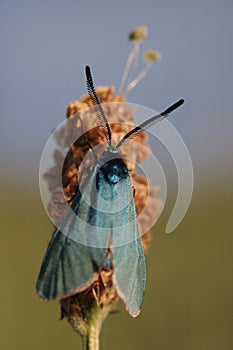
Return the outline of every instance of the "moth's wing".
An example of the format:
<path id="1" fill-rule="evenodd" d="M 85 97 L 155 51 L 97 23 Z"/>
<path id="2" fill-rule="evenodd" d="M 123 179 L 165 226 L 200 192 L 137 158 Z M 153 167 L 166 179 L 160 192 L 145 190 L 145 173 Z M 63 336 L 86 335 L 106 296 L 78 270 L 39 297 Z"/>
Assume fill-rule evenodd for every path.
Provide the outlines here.
<path id="1" fill-rule="evenodd" d="M 143 300 L 145 290 L 146 280 L 146 268 L 145 261 L 144 252 L 141 239 L 139 239 L 131 243 L 126 246 L 116 247 L 113 251 L 113 257 L 115 268 L 115 272 L 114 274 L 116 286 L 118 293 L 124 302 L 127 310 L 131 316 L 136 317 L 140 312 Z"/>
<path id="2" fill-rule="evenodd" d="M 133 196 L 133 190 L 130 184 L 122 181 L 122 186 L 126 188 L 124 190 L 125 196 L 123 199 L 126 204 L 124 210 L 119 214 L 114 216 L 114 224 L 112 242 L 113 240 L 113 254 L 114 274 L 115 284 L 119 295 L 123 300 L 127 310 L 131 316 L 136 317 L 140 312 L 144 296 L 146 281 L 146 268 L 143 244 L 139 230 Z"/>
<path id="3" fill-rule="evenodd" d="M 96 174 L 92 174 L 87 180 L 82 190 L 77 193 L 61 224 L 55 233 L 48 247 L 44 257 L 36 286 L 39 296 L 43 299 L 60 299 L 72 295 L 85 289 L 98 277 L 98 271 L 104 260 L 107 253 L 107 247 L 108 243 L 103 241 L 102 236 L 93 236 L 97 233 L 101 233 L 88 223 L 92 214 L 98 216 L 98 210 L 93 214 L 92 208 L 90 204 L 93 199 L 92 194 L 92 188 Z"/>
<path id="4" fill-rule="evenodd" d="M 41 298 L 46 300 L 55 299 L 60 299 L 72 295 L 85 289 L 93 282 L 97 279 L 99 267 L 102 263 L 106 254 L 106 250 L 86 246 L 76 242 L 69 238 L 59 231 L 57 231 L 48 248 L 41 267 L 36 287 L 38 293 Z"/>

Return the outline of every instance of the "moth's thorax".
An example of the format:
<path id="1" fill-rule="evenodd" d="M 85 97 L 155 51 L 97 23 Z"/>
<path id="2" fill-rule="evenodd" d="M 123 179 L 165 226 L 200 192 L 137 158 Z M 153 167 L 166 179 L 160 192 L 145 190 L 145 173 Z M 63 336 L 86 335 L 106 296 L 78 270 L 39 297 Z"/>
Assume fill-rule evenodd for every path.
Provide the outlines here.
<path id="1" fill-rule="evenodd" d="M 124 179 L 129 177 L 129 171 L 124 161 L 119 153 L 114 150 L 114 153 L 110 150 L 107 151 L 103 153 L 99 164 L 100 166 L 98 171 L 99 175 L 99 177 L 101 177 L 106 181 L 111 184 L 116 184 L 120 181 Z"/>

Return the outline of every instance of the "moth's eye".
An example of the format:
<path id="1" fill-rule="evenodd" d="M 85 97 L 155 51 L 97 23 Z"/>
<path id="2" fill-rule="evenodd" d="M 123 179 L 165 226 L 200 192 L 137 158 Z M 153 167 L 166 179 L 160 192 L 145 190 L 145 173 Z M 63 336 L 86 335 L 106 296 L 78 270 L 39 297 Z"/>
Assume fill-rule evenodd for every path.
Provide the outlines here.
<path id="1" fill-rule="evenodd" d="M 112 169 L 115 174 L 118 170 L 118 167 L 117 166 L 113 166 Z"/>

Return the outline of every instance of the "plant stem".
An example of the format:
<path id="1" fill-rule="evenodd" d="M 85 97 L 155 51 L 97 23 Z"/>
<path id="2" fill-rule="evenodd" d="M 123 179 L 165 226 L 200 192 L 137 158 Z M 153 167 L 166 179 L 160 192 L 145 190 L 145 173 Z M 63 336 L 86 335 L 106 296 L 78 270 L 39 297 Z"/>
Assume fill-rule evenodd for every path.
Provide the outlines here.
<path id="1" fill-rule="evenodd" d="M 132 61 L 130 69 L 129 69 L 127 78 L 125 82 L 124 87 L 122 91 L 122 92 L 124 96 L 125 90 L 126 88 L 133 79 L 134 75 L 135 72 L 137 67 L 139 55 L 140 49 L 139 51 L 140 47 L 138 43 L 137 46 L 135 50 L 134 57 Z"/>
<path id="2" fill-rule="evenodd" d="M 118 296 L 115 287 L 106 279 L 111 277 L 113 274 L 106 276 L 106 271 L 103 271 L 101 276 L 102 280 L 101 279 L 102 285 L 98 279 L 93 287 L 65 299 L 61 300 L 61 318 L 65 317 L 72 327 L 75 332 L 79 333 L 82 339 L 82 350 L 99 350 L 100 336 L 100 332 L 102 327 L 102 323 L 116 304 L 118 299 Z M 102 284 L 104 280 L 105 285 Z"/>
<path id="3" fill-rule="evenodd" d="M 124 72 L 122 76 L 121 81 L 119 87 L 118 93 L 123 93 L 124 91 L 125 82 L 126 82 L 129 72 L 130 68 L 132 64 L 136 57 L 136 60 L 139 52 L 140 43 L 136 41 L 135 41 L 133 46 L 132 51 L 131 51 L 126 64 Z"/>
<path id="4" fill-rule="evenodd" d="M 125 95 L 138 84 L 141 79 L 143 79 L 143 78 L 147 73 L 151 67 L 152 65 L 151 61 L 150 63 L 147 63 L 145 67 L 140 73 L 140 74 L 137 75 L 134 80 L 132 80 L 126 88 L 125 91 Z"/>
<path id="5" fill-rule="evenodd" d="M 98 325 L 92 325 L 89 329 L 86 335 L 82 336 L 83 350 L 99 350 L 99 332 Z"/>
<path id="6" fill-rule="evenodd" d="M 83 350 L 99 350 L 99 336 L 100 336 L 99 332 L 98 325 L 91 325 L 89 329 L 86 335 L 86 336 L 83 337 Z"/>
<path id="7" fill-rule="evenodd" d="M 94 308 L 93 307 L 92 313 L 91 311 L 90 317 L 87 323 L 86 324 L 86 331 L 84 335 L 82 335 L 83 346 L 83 350 L 99 350 L 99 341 L 100 331 L 103 319 L 102 318 L 102 311 L 98 306 Z"/>

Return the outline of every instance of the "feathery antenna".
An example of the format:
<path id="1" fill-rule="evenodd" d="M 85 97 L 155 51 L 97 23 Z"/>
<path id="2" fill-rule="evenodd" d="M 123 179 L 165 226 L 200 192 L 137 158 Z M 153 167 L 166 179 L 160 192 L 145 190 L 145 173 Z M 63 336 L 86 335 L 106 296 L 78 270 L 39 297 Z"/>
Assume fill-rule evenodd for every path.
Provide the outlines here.
<path id="1" fill-rule="evenodd" d="M 142 123 L 138 126 L 126 134 L 117 145 L 116 148 L 118 148 L 125 142 L 135 137 L 141 133 L 146 129 L 162 120 L 167 117 L 168 117 L 169 114 L 179 107 L 185 102 L 183 101 L 185 100 L 181 99 L 178 101 L 161 113 L 156 115 L 152 117 L 146 121 Z"/>
<path id="2" fill-rule="evenodd" d="M 95 89 L 91 73 L 90 67 L 86 65 L 85 69 L 87 81 L 87 90 L 93 105 L 96 114 L 103 132 L 108 143 L 110 147 L 111 145 L 111 132 L 110 127 L 107 120 L 101 104 L 98 96 Z"/>

